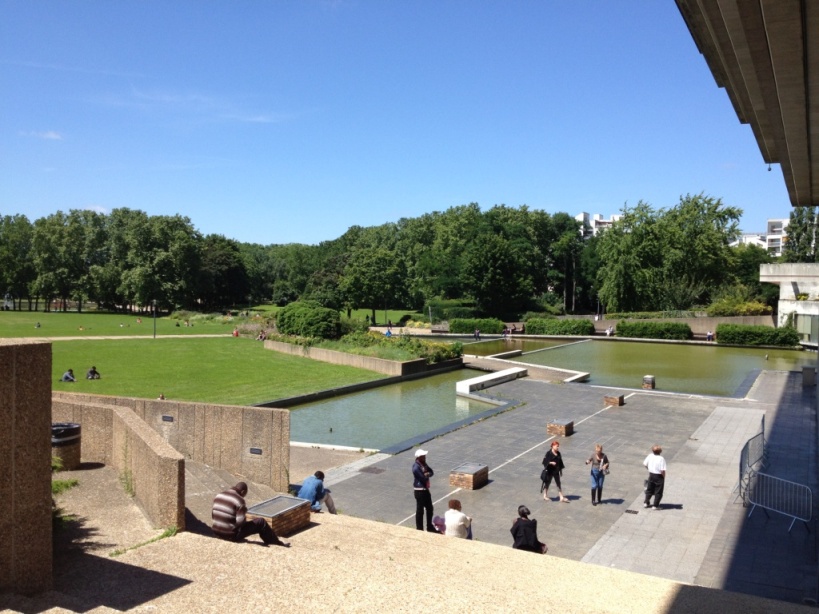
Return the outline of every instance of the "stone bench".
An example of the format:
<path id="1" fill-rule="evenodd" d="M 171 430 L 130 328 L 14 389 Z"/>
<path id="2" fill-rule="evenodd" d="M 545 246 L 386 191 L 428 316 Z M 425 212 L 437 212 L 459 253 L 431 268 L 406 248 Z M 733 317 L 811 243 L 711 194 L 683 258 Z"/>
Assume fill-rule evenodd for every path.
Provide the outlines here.
<path id="1" fill-rule="evenodd" d="M 457 487 L 468 490 L 475 490 L 483 486 L 488 483 L 488 466 L 473 462 L 467 462 L 451 470 L 450 475 L 450 486 Z"/>
<path id="2" fill-rule="evenodd" d="M 311 504 L 308 500 L 286 495 L 277 495 L 277 496 L 248 508 L 246 516 L 248 519 L 263 518 L 278 536 L 288 536 L 310 525 Z"/>
<path id="3" fill-rule="evenodd" d="M 624 406 L 624 395 L 620 395 L 618 396 L 604 396 L 604 404 L 607 406 Z"/>
<path id="4" fill-rule="evenodd" d="M 564 436 L 569 436 L 573 434 L 573 421 L 557 421 L 548 423 L 547 428 L 547 434 L 552 435 Z"/>

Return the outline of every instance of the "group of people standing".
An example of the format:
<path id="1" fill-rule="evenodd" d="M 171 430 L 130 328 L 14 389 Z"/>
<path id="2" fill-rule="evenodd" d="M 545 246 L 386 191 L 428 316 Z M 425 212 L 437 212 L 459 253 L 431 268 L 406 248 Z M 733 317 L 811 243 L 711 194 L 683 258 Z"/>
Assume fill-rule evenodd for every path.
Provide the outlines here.
<path id="1" fill-rule="evenodd" d="M 415 461 L 412 468 L 413 486 L 416 502 L 416 529 L 434 532 L 443 532 L 447 535 L 471 538 L 471 528 L 472 518 L 462 512 L 460 500 L 454 499 L 449 500 L 449 510 L 445 513 L 444 527 L 436 527 L 436 520 L 440 521 L 439 517 L 433 517 L 433 506 L 430 490 L 430 479 L 435 473 L 426 461 L 427 451 L 419 448 L 415 453 Z M 530 518 L 531 512 L 524 504 L 518 507 L 518 516 L 510 530 L 513 537 L 513 548 L 545 554 L 549 548 L 537 538 L 537 519 Z M 654 497 L 653 509 L 658 509 L 663 495 L 666 465 L 661 446 L 655 445 L 642 464 L 650 471 L 644 490 L 645 495 L 644 508 L 650 508 L 650 498 Z M 558 501 L 568 503 L 569 499 L 563 494 L 561 482 L 562 473 L 565 466 L 560 450 L 560 442 L 555 440 L 551 444 L 542 461 L 541 490 L 544 500 L 549 501 L 548 491 L 554 481 L 558 491 Z M 610 472 L 610 462 L 601 444 L 596 444 L 593 452 L 584 463 L 590 466 L 591 499 L 592 507 L 604 503 L 602 498 L 605 477 Z M 426 513 L 426 526 L 423 520 Z"/>

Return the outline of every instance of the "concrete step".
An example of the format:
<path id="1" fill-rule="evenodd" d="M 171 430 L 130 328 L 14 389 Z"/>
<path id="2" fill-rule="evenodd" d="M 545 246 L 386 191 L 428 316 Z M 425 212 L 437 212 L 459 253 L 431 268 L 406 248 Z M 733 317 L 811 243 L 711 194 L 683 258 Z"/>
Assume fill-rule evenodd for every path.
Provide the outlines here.
<path id="1" fill-rule="evenodd" d="M 279 494 L 269 486 L 257 484 L 236 476 L 223 469 L 217 469 L 196 461 L 185 460 L 185 478 L 186 530 L 197 533 L 209 535 L 210 531 L 212 502 L 216 494 L 229 488 L 240 481 L 245 481 L 248 485 L 247 505 L 251 506 Z"/>

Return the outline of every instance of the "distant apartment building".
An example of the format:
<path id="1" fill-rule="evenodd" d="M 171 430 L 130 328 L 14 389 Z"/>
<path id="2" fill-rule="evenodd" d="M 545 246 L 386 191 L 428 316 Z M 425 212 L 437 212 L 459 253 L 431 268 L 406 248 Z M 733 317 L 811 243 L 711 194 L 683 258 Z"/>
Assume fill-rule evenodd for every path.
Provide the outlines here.
<path id="1" fill-rule="evenodd" d="M 583 212 L 575 216 L 575 219 L 582 223 L 581 233 L 584 239 L 596 235 L 600 232 L 611 227 L 613 223 L 619 220 L 622 216 L 618 214 L 612 215 L 607 221 L 601 214 L 595 214 L 591 216 L 587 212 Z"/>
<path id="2" fill-rule="evenodd" d="M 781 219 L 768 219 L 766 233 L 743 233 L 739 240 L 735 241 L 730 245 L 735 246 L 742 244 L 749 244 L 756 245 L 766 250 L 771 256 L 776 257 L 781 256 L 787 239 L 787 227 L 789 223 L 789 218 L 783 218 Z"/>

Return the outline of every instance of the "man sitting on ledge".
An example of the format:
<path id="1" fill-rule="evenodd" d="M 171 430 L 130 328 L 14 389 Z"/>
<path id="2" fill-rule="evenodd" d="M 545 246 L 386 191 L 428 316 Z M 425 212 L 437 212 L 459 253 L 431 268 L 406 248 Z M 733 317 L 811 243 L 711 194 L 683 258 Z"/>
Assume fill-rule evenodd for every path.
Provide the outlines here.
<path id="1" fill-rule="evenodd" d="M 215 535 L 220 538 L 231 541 L 240 541 L 250 535 L 259 534 L 265 546 L 274 545 L 289 547 L 289 543 L 282 542 L 263 518 L 256 518 L 250 521 L 246 520 L 246 506 L 244 498 L 248 489 L 246 482 L 239 482 L 232 488 L 217 495 L 213 501 L 212 516 L 213 522 L 212 529 Z"/>
<path id="2" fill-rule="evenodd" d="M 333 499 L 330 495 L 330 490 L 324 488 L 323 481 L 326 475 L 321 471 L 316 471 L 314 475 L 305 479 L 297 495 L 298 498 L 305 499 L 311 502 L 311 509 L 315 512 L 320 512 L 322 502 L 326 505 L 330 514 L 336 514 L 336 510 Z"/>

